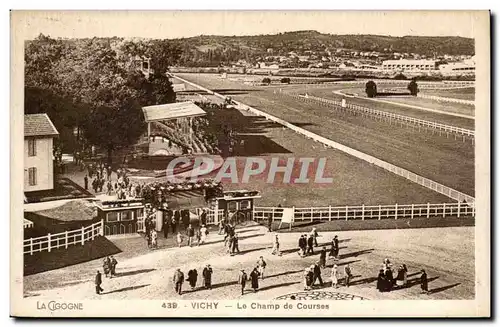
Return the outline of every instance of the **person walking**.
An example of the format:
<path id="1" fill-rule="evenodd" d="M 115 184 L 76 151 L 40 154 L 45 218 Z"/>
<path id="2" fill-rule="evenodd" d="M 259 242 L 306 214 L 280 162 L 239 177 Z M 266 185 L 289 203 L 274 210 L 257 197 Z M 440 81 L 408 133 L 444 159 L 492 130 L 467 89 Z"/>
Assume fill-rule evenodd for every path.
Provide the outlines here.
<path id="1" fill-rule="evenodd" d="M 420 281 L 422 293 L 429 294 L 428 291 L 428 280 L 427 275 L 424 269 L 421 270 L 422 275 L 421 273 Z"/>
<path id="2" fill-rule="evenodd" d="M 106 257 L 103 262 L 103 270 L 106 278 L 110 273 L 110 258 L 108 257 Z"/>
<path id="3" fill-rule="evenodd" d="M 96 275 L 95 278 L 95 288 L 96 294 L 100 295 L 104 290 L 101 288 L 102 280 L 102 276 L 99 270 L 98 270 Z"/>
<path id="4" fill-rule="evenodd" d="M 212 289 L 212 277 L 213 271 L 210 265 L 208 263 L 205 268 L 204 268 L 202 272 L 204 284 L 205 289 Z"/>
<path id="5" fill-rule="evenodd" d="M 257 260 L 257 264 L 258 270 L 262 279 L 264 279 L 264 274 L 267 264 L 263 257 L 264 256 L 260 256 L 258 262 Z"/>
<path id="6" fill-rule="evenodd" d="M 182 246 L 183 238 L 182 234 L 180 233 L 182 232 L 178 232 L 177 235 L 177 242 L 179 249 Z"/>
<path id="7" fill-rule="evenodd" d="M 321 288 L 322 286 L 323 288 L 323 282 L 321 276 L 321 269 L 318 261 L 316 264 L 312 265 L 311 268 L 313 272 L 313 283 L 312 285 L 313 287 L 316 282 L 316 280 L 319 280 Z"/>
<path id="8" fill-rule="evenodd" d="M 224 220 L 220 220 L 219 223 L 219 229 L 218 234 L 220 235 L 224 234 L 225 229 L 225 225 Z"/>
<path id="9" fill-rule="evenodd" d="M 198 276 L 198 273 L 196 269 L 192 269 L 188 271 L 188 276 L 187 281 L 188 281 L 191 288 L 192 289 L 194 289 L 196 285 Z"/>
<path id="10" fill-rule="evenodd" d="M 84 180 L 84 186 L 85 190 L 88 190 L 88 177 L 89 176 L 85 175 Z"/>
<path id="11" fill-rule="evenodd" d="M 241 295 L 245 294 L 244 293 L 245 288 L 248 277 L 244 269 L 241 269 L 238 279 L 238 283 L 241 287 Z"/>
<path id="12" fill-rule="evenodd" d="M 306 255 L 307 241 L 307 240 L 304 234 L 302 235 L 301 235 L 298 242 L 299 250 L 299 254 L 302 258 L 303 257 Z"/>
<path id="13" fill-rule="evenodd" d="M 237 233 L 235 233 L 232 240 L 232 245 L 231 254 L 235 254 L 240 252 L 239 247 L 239 237 Z"/>
<path id="14" fill-rule="evenodd" d="M 200 214 L 200 219 L 201 225 L 206 225 L 207 213 L 206 209 L 203 209 L 201 215 Z"/>
<path id="15" fill-rule="evenodd" d="M 378 274 L 376 287 L 379 292 L 384 292 L 387 290 L 384 269 L 380 269 Z"/>
<path id="16" fill-rule="evenodd" d="M 406 275 L 405 269 L 404 268 L 402 264 L 398 269 L 397 271 L 396 280 L 396 285 L 398 288 L 402 288 L 405 287 L 405 280 L 407 279 L 405 275 Z"/>
<path id="17" fill-rule="evenodd" d="M 269 214 L 267 223 L 268 227 L 268 232 L 272 232 L 272 225 L 273 219 L 272 214 Z"/>
<path id="18" fill-rule="evenodd" d="M 167 239 L 168 237 L 168 233 L 169 227 L 171 220 L 171 213 L 168 212 L 171 210 L 167 210 L 165 213 L 165 219 L 163 223 L 163 230 L 164 238 Z"/>
<path id="19" fill-rule="evenodd" d="M 314 227 L 311 232 L 311 234 L 314 240 L 314 246 L 317 247 L 318 247 L 317 237 L 319 237 L 319 235 L 316 228 Z"/>
<path id="20" fill-rule="evenodd" d="M 186 232 L 188 239 L 188 246 L 190 246 L 190 248 L 193 244 L 193 239 L 195 235 L 194 229 L 191 224 L 189 224 L 186 230 Z"/>
<path id="21" fill-rule="evenodd" d="M 310 254 L 314 255 L 314 247 L 313 249 L 314 243 L 314 237 L 312 235 L 308 235 L 310 236 L 307 239 L 307 248 L 306 255 Z"/>
<path id="22" fill-rule="evenodd" d="M 207 235 L 208 237 L 209 232 L 205 225 L 202 225 L 202 226 L 199 231 L 200 231 L 200 239 L 201 244 L 204 244 L 206 241 Z M 199 246 L 200 244 L 200 243 L 198 244 Z"/>
<path id="23" fill-rule="evenodd" d="M 344 267 L 345 282 L 345 286 L 348 287 L 350 286 L 350 282 L 353 276 L 351 268 L 348 262 Z"/>
<path id="24" fill-rule="evenodd" d="M 279 242 L 279 238 L 278 233 L 275 233 L 273 240 L 273 246 L 271 254 L 274 255 L 281 255 L 279 248 L 280 243 Z"/>
<path id="25" fill-rule="evenodd" d="M 116 276 L 116 267 L 118 262 L 117 261 L 112 255 L 110 258 L 110 273 L 111 277 Z"/>
<path id="26" fill-rule="evenodd" d="M 384 272 L 385 276 L 385 278 L 387 286 L 387 291 L 391 291 L 393 287 L 394 283 L 393 272 L 391 268 L 386 268 Z"/>
<path id="27" fill-rule="evenodd" d="M 260 275 L 256 266 L 250 274 L 251 284 L 251 286 L 255 293 L 257 291 L 259 287 L 259 275 Z"/>
<path id="28" fill-rule="evenodd" d="M 330 254 L 329 255 L 335 259 L 333 260 L 338 260 L 339 258 L 339 242 L 338 237 L 336 234 L 333 239 L 332 238 Z"/>
<path id="29" fill-rule="evenodd" d="M 339 280 L 338 266 L 335 264 L 334 264 L 331 271 L 331 276 L 332 288 L 338 288 L 338 278 Z"/>
<path id="30" fill-rule="evenodd" d="M 180 295 L 182 294 L 182 285 L 184 281 L 184 275 L 180 268 L 177 268 L 174 274 L 173 281 L 175 288 L 175 292 Z"/>
<path id="31" fill-rule="evenodd" d="M 326 266 L 326 251 L 327 253 L 326 247 L 323 247 L 320 252 L 319 263 L 320 267 L 324 269 Z"/>
<path id="32" fill-rule="evenodd" d="M 158 247 L 157 242 L 158 235 L 156 230 L 153 228 L 151 231 L 151 247 L 155 249 Z"/>

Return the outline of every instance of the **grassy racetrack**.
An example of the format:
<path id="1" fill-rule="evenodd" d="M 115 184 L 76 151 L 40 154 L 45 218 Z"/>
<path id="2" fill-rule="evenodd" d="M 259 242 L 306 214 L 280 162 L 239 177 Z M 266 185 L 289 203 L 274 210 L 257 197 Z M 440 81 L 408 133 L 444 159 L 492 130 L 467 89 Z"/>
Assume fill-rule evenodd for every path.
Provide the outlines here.
<path id="1" fill-rule="evenodd" d="M 474 148 L 472 144 L 429 133 L 422 133 L 412 128 L 396 126 L 363 117 L 346 114 L 324 107 L 302 102 L 273 93 L 273 88 L 261 88 L 244 86 L 232 81 L 219 79 L 217 75 L 187 74 L 179 74 L 179 76 L 214 90 L 224 90 L 229 93 L 233 91 L 232 97 L 256 108 L 274 115 L 295 124 L 301 125 L 306 129 L 333 140 L 404 168 L 473 196 L 474 192 Z"/>

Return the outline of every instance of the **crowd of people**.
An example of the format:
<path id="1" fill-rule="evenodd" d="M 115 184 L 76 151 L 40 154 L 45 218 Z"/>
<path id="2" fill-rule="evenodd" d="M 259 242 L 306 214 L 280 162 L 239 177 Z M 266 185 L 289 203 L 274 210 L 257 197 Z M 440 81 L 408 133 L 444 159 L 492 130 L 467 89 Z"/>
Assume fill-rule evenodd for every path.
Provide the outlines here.
<path id="1" fill-rule="evenodd" d="M 325 283 L 321 271 L 327 268 L 326 264 L 327 258 L 332 259 L 334 263 L 329 273 L 332 288 L 337 288 L 341 286 L 349 287 L 354 277 L 351 266 L 347 263 L 336 265 L 340 259 L 339 252 L 339 240 L 336 234 L 330 242 L 330 250 L 328 251 L 327 246 L 321 246 L 319 253 L 319 260 L 304 269 L 303 282 L 305 291 L 318 287 L 323 288 Z M 405 264 L 401 264 L 395 272 L 392 268 L 392 264 L 389 259 L 385 259 L 377 277 L 376 288 L 381 292 L 389 292 L 396 289 L 402 289 L 408 287 L 408 270 Z M 237 282 L 240 287 L 241 295 L 245 294 L 248 283 L 253 292 L 257 292 L 259 288 L 259 279 L 264 279 L 267 263 L 263 256 L 260 256 L 254 265 L 247 272 L 244 268 L 239 271 Z M 183 282 L 187 281 L 192 291 L 196 289 L 198 281 L 198 272 L 196 268 L 189 269 L 186 275 L 178 267 L 175 271 L 172 281 L 176 293 L 182 295 Z M 235 231 L 235 226 L 230 223 L 222 223 L 219 227 L 219 235 L 224 234 L 224 245 L 226 252 L 232 255 L 240 253 L 238 242 L 238 235 Z M 316 239 L 320 236 L 314 227 L 310 233 L 301 235 L 299 239 L 299 256 L 303 257 L 314 254 L 314 247 L 320 247 Z M 188 246 L 204 244 L 208 230 L 204 224 L 196 231 L 190 222 L 185 229 L 186 240 Z M 105 276 L 111 278 L 116 275 L 117 260 L 113 256 L 104 258 L 103 267 Z M 202 270 L 202 280 L 201 289 L 212 289 L 213 268 L 208 264 Z M 156 246 L 156 230 L 150 220 L 147 224 L 147 235 L 151 235 L 148 244 L 151 248 Z M 281 255 L 280 248 L 279 234 L 274 232 L 273 237 L 271 255 Z M 428 284 L 426 271 L 422 269 L 419 281 L 423 292 L 428 294 Z M 99 270 L 95 278 L 96 293 L 101 294 L 102 277 Z M 182 246 L 184 239 L 180 231 L 176 234 L 178 246 Z M 173 212 L 171 217 L 175 218 L 177 213 Z"/>
<path id="2" fill-rule="evenodd" d="M 87 166 L 87 173 L 84 177 L 84 186 L 85 190 L 88 190 L 90 185 L 95 193 L 104 193 L 109 196 L 116 195 L 117 199 L 123 199 L 139 197 L 143 186 L 142 184 L 131 182 L 125 169 L 118 168 L 115 173 L 110 166 L 106 166 L 104 163 L 100 162 L 93 164 L 92 163 Z M 113 179 L 113 173 L 117 176 Z"/>

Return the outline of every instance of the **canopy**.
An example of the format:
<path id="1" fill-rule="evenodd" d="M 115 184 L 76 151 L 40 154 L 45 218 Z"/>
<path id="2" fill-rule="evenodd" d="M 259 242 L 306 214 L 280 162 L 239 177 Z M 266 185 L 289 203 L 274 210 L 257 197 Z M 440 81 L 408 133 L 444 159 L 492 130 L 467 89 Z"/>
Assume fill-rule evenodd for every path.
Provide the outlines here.
<path id="1" fill-rule="evenodd" d="M 34 225 L 32 221 L 31 223 L 31 221 L 24 218 L 24 222 L 23 224 L 24 228 L 32 228 Z"/>
<path id="2" fill-rule="evenodd" d="M 192 102 L 186 101 L 187 102 L 182 102 L 166 104 L 149 106 L 142 108 L 145 119 L 146 122 L 150 122 L 183 118 L 194 117 L 206 115 L 206 112 Z"/>

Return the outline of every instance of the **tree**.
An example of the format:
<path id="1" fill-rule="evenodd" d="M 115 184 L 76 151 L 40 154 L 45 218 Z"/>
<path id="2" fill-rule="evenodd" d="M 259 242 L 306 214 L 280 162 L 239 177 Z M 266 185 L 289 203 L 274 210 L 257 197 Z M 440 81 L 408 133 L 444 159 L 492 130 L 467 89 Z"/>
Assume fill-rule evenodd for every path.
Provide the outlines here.
<path id="1" fill-rule="evenodd" d="M 262 81 L 262 83 L 267 85 L 271 84 L 271 79 L 269 77 L 265 77 Z"/>
<path id="2" fill-rule="evenodd" d="M 137 142 L 138 138 L 144 133 L 145 127 L 144 119 L 141 106 L 134 98 L 130 98 L 122 102 L 121 106 L 117 108 L 106 106 L 94 108 L 88 118 L 83 124 L 83 128 L 85 132 L 85 136 L 92 144 L 96 144 L 105 148 L 107 152 L 108 165 L 112 163 L 112 152 L 119 148 L 128 146 Z"/>
<path id="3" fill-rule="evenodd" d="M 413 96 L 417 96 L 418 91 L 419 93 L 418 85 L 415 79 L 411 79 L 413 80 L 408 84 L 408 87 L 407 87 L 410 92 L 411 95 Z"/>
<path id="4" fill-rule="evenodd" d="M 290 84 L 291 81 L 289 77 L 285 77 L 281 79 L 281 83 L 286 84 Z"/>
<path id="5" fill-rule="evenodd" d="M 366 83 L 365 90 L 366 93 L 369 98 L 372 98 L 376 97 L 377 93 L 377 87 L 375 82 L 370 80 Z"/>

